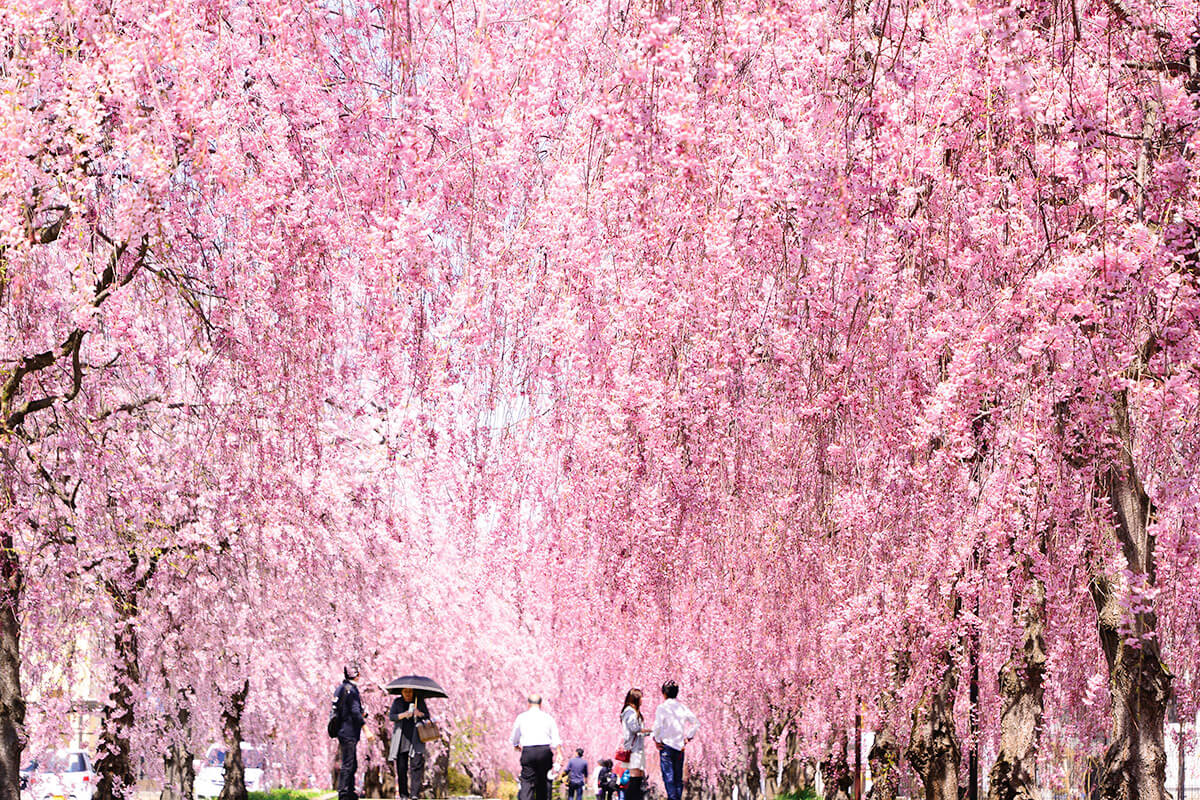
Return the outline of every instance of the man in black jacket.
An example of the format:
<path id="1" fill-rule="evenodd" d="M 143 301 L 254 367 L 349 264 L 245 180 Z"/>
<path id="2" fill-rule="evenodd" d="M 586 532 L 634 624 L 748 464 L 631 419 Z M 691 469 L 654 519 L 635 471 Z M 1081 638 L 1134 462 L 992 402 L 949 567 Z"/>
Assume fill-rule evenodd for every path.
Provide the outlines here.
<path id="1" fill-rule="evenodd" d="M 340 723 L 337 730 L 341 759 L 341 764 L 338 781 L 338 800 L 356 800 L 357 745 L 365 719 L 363 713 L 359 691 L 355 683 L 359 675 L 359 668 L 355 662 L 344 667 L 344 679 L 336 691 L 334 701 L 336 716 Z"/>

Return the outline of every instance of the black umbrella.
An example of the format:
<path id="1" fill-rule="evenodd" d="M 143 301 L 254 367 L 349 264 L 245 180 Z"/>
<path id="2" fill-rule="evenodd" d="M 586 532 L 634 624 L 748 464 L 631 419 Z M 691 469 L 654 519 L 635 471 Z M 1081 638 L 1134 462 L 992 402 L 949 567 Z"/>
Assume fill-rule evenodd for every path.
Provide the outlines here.
<path id="1" fill-rule="evenodd" d="M 400 694 L 401 689 L 407 688 L 412 689 L 420 696 L 427 698 L 432 698 L 436 697 L 447 698 L 448 696 L 444 689 L 437 683 L 428 677 L 416 675 L 406 675 L 393 680 L 382 688 L 389 694 Z"/>

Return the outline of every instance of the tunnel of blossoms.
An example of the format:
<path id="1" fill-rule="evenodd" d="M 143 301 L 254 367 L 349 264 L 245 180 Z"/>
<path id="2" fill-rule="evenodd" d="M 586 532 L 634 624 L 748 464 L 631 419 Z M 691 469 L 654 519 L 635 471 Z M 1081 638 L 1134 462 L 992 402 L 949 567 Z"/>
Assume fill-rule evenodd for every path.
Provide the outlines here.
<path id="1" fill-rule="evenodd" d="M 541 692 L 569 747 L 611 758 L 625 690 L 677 680 L 702 729 L 688 753 L 688 798 L 869 797 L 1183 799 L 1179 758 L 1194 746 L 1200 655 L 1200 14 L 1189 0 L 4 0 L 0 23 L 0 800 L 19 800 L 19 769 L 37 749 L 89 742 L 99 776 L 96 800 L 190 797 L 191 763 L 215 740 L 267 747 L 278 786 L 329 788 L 328 700 L 349 661 L 358 662 L 376 773 L 389 727 L 381 684 L 406 671 L 435 676 L 451 697 L 432 702 L 444 732 L 433 770 L 489 797 L 518 769 L 508 735 L 529 691 Z"/>

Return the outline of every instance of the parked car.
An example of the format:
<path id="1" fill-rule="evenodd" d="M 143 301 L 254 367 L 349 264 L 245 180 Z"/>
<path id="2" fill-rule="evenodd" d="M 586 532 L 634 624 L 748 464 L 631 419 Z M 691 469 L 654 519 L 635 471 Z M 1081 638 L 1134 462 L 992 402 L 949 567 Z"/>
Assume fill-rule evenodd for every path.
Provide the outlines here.
<path id="1" fill-rule="evenodd" d="M 214 744 L 208 748 L 202 765 L 197 772 L 194 783 L 194 793 L 196 798 L 215 798 L 219 796 L 224 785 L 224 766 L 227 753 L 224 745 Z M 260 791 L 269 788 L 265 777 L 266 755 L 261 748 L 242 742 L 241 747 L 245 781 L 247 791 Z"/>
<path id="2" fill-rule="evenodd" d="M 23 796 L 31 800 L 92 800 L 99 780 L 91 758 L 84 750 L 60 750 L 55 752 L 35 758 L 21 770 L 21 788 Z"/>
<path id="3" fill-rule="evenodd" d="M 20 800 L 33 800 L 29 790 L 29 785 L 31 776 L 38 766 L 38 762 L 35 758 L 20 768 L 19 775 Z"/>

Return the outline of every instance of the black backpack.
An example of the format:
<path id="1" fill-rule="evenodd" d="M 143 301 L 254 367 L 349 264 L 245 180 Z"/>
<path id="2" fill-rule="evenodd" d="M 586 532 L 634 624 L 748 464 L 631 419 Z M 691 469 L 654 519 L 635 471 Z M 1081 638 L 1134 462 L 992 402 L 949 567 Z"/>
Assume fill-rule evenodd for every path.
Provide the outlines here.
<path id="1" fill-rule="evenodd" d="M 331 710 L 327 726 L 327 733 L 330 738 L 337 738 L 340 730 L 341 724 L 340 701 L 342 697 L 342 691 L 343 685 L 339 685 L 335 693 L 332 703 Z"/>

